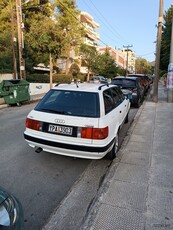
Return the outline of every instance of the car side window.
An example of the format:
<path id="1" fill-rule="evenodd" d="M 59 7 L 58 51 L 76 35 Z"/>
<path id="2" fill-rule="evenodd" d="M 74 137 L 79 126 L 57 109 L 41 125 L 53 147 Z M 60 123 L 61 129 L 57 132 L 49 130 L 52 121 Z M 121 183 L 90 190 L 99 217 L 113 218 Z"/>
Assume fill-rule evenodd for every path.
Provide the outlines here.
<path id="1" fill-rule="evenodd" d="M 105 114 L 109 113 L 115 106 L 114 101 L 112 97 L 111 91 L 109 90 L 105 90 L 103 93 L 103 97 L 105 110 Z"/>
<path id="2" fill-rule="evenodd" d="M 112 88 L 110 89 L 111 91 L 114 102 L 114 107 L 118 106 L 121 102 L 121 97 L 118 91 L 116 89 L 118 88 Z"/>
<path id="3" fill-rule="evenodd" d="M 118 104 L 116 105 L 118 105 L 124 101 L 125 97 L 122 92 L 120 88 L 114 88 L 114 89 L 116 92 L 118 96 Z"/>

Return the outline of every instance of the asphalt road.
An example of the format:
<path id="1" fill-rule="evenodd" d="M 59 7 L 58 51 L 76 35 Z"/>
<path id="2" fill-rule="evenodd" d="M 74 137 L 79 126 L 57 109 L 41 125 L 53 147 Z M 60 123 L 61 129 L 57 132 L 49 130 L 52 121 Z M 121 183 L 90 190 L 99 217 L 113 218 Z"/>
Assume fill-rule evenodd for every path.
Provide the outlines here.
<path id="1" fill-rule="evenodd" d="M 95 161 L 61 156 L 44 152 L 39 153 L 35 153 L 34 149 L 30 148 L 25 141 L 23 137 L 23 132 L 25 128 L 25 120 L 27 113 L 36 105 L 33 103 L 17 107 L 11 107 L 0 110 L 0 185 L 15 195 L 21 202 L 24 210 L 25 222 L 25 226 L 26 230 L 33 230 L 41 229 L 48 219 L 51 214 L 66 196 L 76 181 L 78 181 L 85 170 Z M 103 169 L 97 172 L 99 172 L 96 179 L 99 182 L 92 186 L 97 187 L 105 173 L 110 163 L 108 160 L 103 159 L 94 164 Z M 120 134 L 120 140 L 122 141 L 138 109 L 132 109 L 130 110 L 129 123 L 125 124 Z M 92 199 L 94 194 L 90 194 Z"/>

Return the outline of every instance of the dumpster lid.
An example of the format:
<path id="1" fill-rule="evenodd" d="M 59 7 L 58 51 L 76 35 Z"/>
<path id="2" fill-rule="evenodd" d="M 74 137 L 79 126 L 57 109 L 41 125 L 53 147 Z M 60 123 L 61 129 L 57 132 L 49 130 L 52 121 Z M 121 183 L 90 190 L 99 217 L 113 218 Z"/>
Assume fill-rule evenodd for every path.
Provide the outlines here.
<path id="1" fill-rule="evenodd" d="M 18 84 L 20 81 L 20 79 L 13 79 L 9 80 L 2 80 L 5 82 L 9 82 L 14 84 Z"/>

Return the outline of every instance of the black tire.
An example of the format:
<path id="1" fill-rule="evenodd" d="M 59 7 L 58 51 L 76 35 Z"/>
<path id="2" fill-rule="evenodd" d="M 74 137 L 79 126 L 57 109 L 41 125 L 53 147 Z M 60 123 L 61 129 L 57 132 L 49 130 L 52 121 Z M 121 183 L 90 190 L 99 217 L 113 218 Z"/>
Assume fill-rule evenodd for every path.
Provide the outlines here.
<path id="1" fill-rule="evenodd" d="M 117 133 L 116 137 L 114 139 L 114 143 L 113 147 L 111 151 L 107 153 L 107 158 L 110 160 L 114 160 L 112 159 L 116 158 L 117 153 L 119 148 L 119 134 Z"/>
<path id="2" fill-rule="evenodd" d="M 128 113 L 125 119 L 125 123 L 128 123 L 129 119 L 129 113 Z"/>
<path id="3" fill-rule="evenodd" d="M 136 108 L 139 108 L 141 105 L 140 97 L 135 105 Z"/>

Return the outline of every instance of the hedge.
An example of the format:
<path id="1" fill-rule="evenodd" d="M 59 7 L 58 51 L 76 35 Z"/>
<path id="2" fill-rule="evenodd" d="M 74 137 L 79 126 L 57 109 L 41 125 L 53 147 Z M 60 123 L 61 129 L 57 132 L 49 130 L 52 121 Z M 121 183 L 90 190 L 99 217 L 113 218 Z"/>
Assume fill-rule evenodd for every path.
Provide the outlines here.
<path id="1" fill-rule="evenodd" d="M 47 74 L 27 74 L 26 79 L 28 82 L 33 83 L 49 83 L 50 81 L 50 76 Z M 53 74 L 53 83 L 70 83 L 72 81 L 73 77 L 70 73 L 69 75 L 63 74 Z M 78 74 L 78 80 L 79 78 L 81 82 L 87 81 L 86 80 L 86 79 L 85 75 L 81 74 Z"/>

